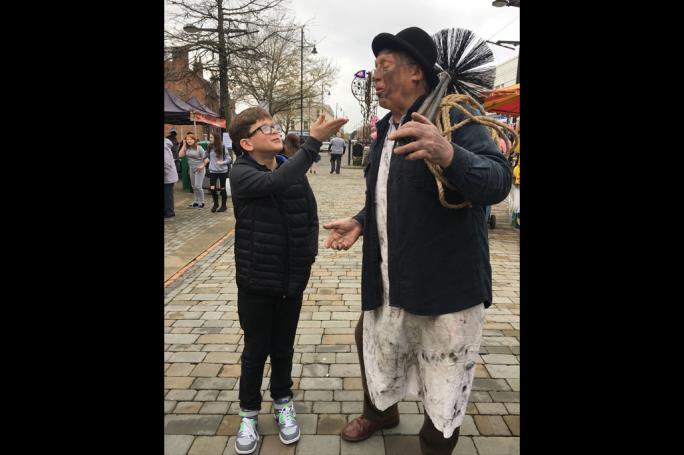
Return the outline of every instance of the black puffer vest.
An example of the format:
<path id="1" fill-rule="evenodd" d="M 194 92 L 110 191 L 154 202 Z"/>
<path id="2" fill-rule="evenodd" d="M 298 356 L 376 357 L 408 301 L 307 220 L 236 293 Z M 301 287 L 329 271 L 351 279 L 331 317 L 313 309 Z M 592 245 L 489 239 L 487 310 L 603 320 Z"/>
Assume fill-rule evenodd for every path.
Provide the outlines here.
<path id="1" fill-rule="evenodd" d="M 275 185 L 272 181 L 254 173 L 271 173 L 270 169 L 261 165 L 245 154 L 237 159 L 230 174 L 231 190 L 236 223 L 234 248 L 236 268 L 236 280 L 239 288 L 255 294 L 277 296 L 289 296 L 303 292 L 309 279 L 311 267 L 317 254 L 319 231 L 316 200 L 305 174 L 297 176 L 290 185 Z M 279 156 L 277 172 L 283 166 L 296 165 Z"/>

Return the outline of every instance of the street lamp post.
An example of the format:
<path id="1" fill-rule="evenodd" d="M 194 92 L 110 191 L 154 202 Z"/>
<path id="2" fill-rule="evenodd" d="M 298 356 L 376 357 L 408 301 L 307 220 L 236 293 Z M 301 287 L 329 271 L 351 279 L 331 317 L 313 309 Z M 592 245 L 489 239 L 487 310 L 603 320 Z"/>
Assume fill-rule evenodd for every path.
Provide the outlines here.
<path id="1" fill-rule="evenodd" d="M 492 2 L 492 6 L 499 7 L 509 6 L 520 7 L 520 0 L 495 0 Z"/>
<path id="2" fill-rule="evenodd" d="M 303 136 L 303 80 L 304 46 L 304 26 L 302 26 L 301 31 L 300 56 L 300 136 Z M 314 55 L 317 54 L 315 45 L 313 45 L 313 49 L 311 53 Z M 305 47 L 311 47 L 310 45 Z"/>

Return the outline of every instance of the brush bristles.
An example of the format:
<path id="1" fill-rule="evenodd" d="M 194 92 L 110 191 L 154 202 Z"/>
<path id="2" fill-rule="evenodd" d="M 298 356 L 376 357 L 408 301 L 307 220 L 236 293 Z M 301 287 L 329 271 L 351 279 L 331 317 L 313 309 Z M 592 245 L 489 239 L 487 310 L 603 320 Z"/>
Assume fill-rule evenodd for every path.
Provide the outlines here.
<path id="1" fill-rule="evenodd" d="M 432 36 L 437 48 L 437 63 L 450 74 L 452 81 L 447 92 L 466 94 L 478 100 L 482 100 L 485 96 L 482 92 L 493 88 L 497 68 L 490 66 L 482 67 L 486 64 L 494 61 L 493 53 L 484 40 L 477 38 L 471 30 L 455 28 L 441 30 Z"/>

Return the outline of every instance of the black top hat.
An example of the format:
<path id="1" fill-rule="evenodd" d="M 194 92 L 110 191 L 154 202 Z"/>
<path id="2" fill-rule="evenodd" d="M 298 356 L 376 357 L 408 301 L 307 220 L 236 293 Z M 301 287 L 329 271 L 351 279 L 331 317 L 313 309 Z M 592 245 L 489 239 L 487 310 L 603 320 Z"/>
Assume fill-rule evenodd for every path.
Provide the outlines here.
<path id="1" fill-rule="evenodd" d="M 405 29 L 394 35 L 387 33 L 382 33 L 376 36 L 372 42 L 372 49 L 375 56 L 384 49 L 398 50 L 404 52 L 412 57 L 422 68 L 426 76 L 426 79 L 430 87 L 435 87 L 439 80 L 434 69 L 434 67 L 437 57 L 437 48 L 432 38 L 423 30 L 417 27 L 411 27 Z"/>

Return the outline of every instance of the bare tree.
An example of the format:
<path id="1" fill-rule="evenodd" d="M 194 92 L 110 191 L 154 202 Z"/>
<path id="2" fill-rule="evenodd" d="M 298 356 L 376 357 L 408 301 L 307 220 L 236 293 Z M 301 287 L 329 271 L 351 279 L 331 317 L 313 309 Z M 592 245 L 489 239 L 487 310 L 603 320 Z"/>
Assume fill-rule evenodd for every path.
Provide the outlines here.
<path id="1" fill-rule="evenodd" d="M 271 36 L 267 33 L 256 33 L 261 29 L 270 29 L 272 34 L 278 31 L 277 16 L 271 13 L 280 8 L 284 0 L 167 0 L 174 9 L 167 14 L 167 22 L 165 28 L 165 44 L 168 49 L 181 47 L 186 51 L 193 54 L 195 59 L 203 63 L 203 69 L 218 75 L 220 87 L 219 97 L 221 109 L 226 120 L 226 127 L 230 122 L 230 86 L 229 73 L 231 59 L 259 59 L 259 47 Z M 195 31 L 189 30 L 187 26 L 195 27 Z M 174 74 L 167 74 L 171 79 Z"/>
<path id="2" fill-rule="evenodd" d="M 266 27 L 260 32 L 261 44 L 258 50 L 259 59 L 239 57 L 233 60 L 230 70 L 231 77 L 254 101 L 268 101 L 271 115 L 279 114 L 287 119 L 287 128 L 291 119 L 295 118 L 294 112 L 298 112 L 301 97 L 309 101 L 316 100 L 320 95 L 322 82 L 333 83 L 336 76 L 337 70 L 327 59 L 315 58 L 309 50 L 312 46 L 305 44 L 304 60 L 303 91 L 300 90 L 301 65 L 301 44 L 299 38 L 300 26 L 291 21 L 284 25 L 280 25 L 276 28 Z"/>

